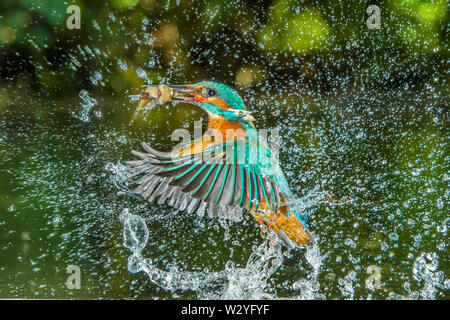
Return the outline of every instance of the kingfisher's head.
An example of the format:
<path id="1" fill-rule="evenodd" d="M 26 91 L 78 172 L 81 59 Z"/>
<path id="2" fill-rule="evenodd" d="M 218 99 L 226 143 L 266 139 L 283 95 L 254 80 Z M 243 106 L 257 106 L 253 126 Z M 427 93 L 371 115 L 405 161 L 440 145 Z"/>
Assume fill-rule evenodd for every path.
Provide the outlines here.
<path id="1" fill-rule="evenodd" d="M 247 110 L 243 101 L 237 92 L 232 88 L 222 83 L 209 80 L 204 80 L 193 84 L 175 85 L 167 85 L 173 92 L 172 101 L 179 102 L 189 103 L 200 107 L 206 111 L 210 117 L 224 117 L 230 120 L 235 121 L 251 122 L 255 120 Z"/>

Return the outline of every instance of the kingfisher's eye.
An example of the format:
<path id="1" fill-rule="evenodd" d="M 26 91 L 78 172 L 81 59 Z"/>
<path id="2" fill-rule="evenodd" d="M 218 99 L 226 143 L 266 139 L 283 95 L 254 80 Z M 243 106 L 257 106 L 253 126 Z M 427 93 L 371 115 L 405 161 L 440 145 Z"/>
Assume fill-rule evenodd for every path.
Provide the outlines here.
<path id="1" fill-rule="evenodd" d="M 207 96 L 209 97 L 214 96 L 218 93 L 213 89 L 207 89 Z"/>

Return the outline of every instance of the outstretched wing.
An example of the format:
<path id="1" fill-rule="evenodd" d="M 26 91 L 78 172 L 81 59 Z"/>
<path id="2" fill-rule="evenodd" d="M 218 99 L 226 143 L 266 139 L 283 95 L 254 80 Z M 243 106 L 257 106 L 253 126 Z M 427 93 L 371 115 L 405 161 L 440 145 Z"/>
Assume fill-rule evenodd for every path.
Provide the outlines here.
<path id="1" fill-rule="evenodd" d="M 267 146 L 242 139 L 237 140 L 205 148 L 198 153 L 174 156 L 171 152 L 160 152 L 142 143 L 145 153 L 132 150 L 132 153 L 141 160 L 126 162 L 131 168 L 127 183 L 134 188 L 134 192 L 138 193 L 150 202 L 156 200 L 160 204 L 166 203 L 179 210 L 185 210 L 191 213 L 197 210 L 198 214 L 203 215 L 206 211 L 211 218 L 218 216 L 233 219 L 239 218 L 244 210 L 267 210 L 276 211 L 291 195 L 285 179 L 277 162 L 273 159 Z"/>

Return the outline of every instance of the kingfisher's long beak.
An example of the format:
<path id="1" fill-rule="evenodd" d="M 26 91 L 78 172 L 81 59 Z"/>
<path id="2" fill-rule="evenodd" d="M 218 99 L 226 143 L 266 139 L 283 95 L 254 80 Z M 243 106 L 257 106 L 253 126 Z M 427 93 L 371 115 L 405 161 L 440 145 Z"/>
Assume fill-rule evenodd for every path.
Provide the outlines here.
<path id="1" fill-rule="evenodd" d="M 194 89 L 192 84 L 186 84 L 182 85 L 166 85 L 173 90 L 173 95 L 172 100 L 176 102 L 182 102 L 191 104 L 195 105 L 198 105 L 198 102 L 202 101 L 203 96 L 197 91 Z"/>

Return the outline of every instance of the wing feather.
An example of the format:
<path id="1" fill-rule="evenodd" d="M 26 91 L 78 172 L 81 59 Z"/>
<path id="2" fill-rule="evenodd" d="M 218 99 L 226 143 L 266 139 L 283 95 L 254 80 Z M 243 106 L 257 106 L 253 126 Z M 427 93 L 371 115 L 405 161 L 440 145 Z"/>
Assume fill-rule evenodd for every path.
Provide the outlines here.
<path id="1" fill-rule="evenodd" d="M 130 168 L 127 184 L 134 187 L 133 192 L 138 193 L 150 202 L 157 200 L 158 205 L 166 203 L 178 210 L 185 210 L 190 213 L 196 212 L 200 215 L 208 214 L 213 217 L 226 217 L 235 219 L 236 213 L 241 214 L 245 210 L 258 210 L 261 202 L 265 201 L 270 209 L 275 210 L 280 206 L 281 200 L 290 197 L 286 192 L 286 183 L 283 176 L 268 174 L 264 166 L 271 165 L 268 161 L 249 164 L 241 163 L 236 163 L 236 159 L 242 159 L 241 154 L 257 154 L 249 148 L 249 143 L 236 143 L 231 144 L 223 144 L 221 148 L 215 148 L 226 152 L 218 151 L 211 155 L 211 148 L 205 149 L 200 158 L 198 154 L 178 156 L 168 152 L 157 151 L 146 144 L 142 143 L 143 152 L 133 150 L 132 154 L 139 159 L 125 162 Z M 244 151 L 237 148 L 246 148 Z"/>

